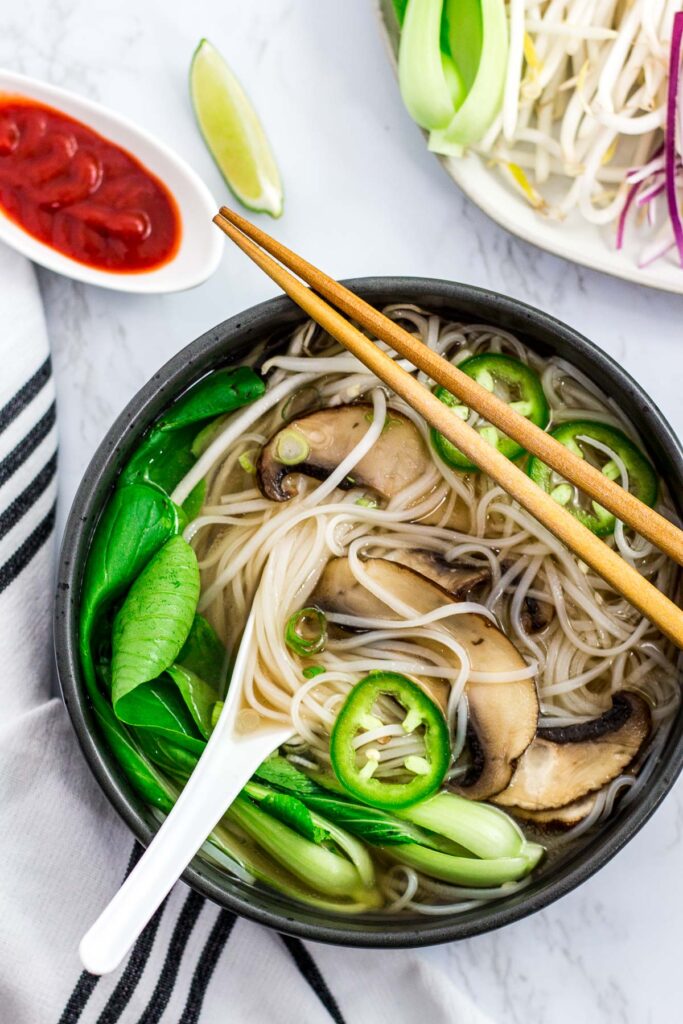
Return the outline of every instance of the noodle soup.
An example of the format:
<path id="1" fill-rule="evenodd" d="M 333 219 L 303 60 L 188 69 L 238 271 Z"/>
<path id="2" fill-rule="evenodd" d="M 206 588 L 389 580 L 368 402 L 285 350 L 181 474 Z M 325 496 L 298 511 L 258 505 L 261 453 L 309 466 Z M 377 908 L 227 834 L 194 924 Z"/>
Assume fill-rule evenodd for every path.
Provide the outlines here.
<path id="1" fill-rule="evenodd" d="M 266 719 L 293 723 L 295 738 L 264 764 L 211 838 L 211 851 L 227 869 L 316 906 L 347 912 L 454 914 L 509 895 L 527 883 L 551 849 L 569 849 L 579 836 L 599 827 L 646 784 L 679 702 L 676 653 L 664 637 L 408 407 L 310 322 L 242 379 L 216 382 L 232 396 L 226 407 L 193 388 L 170 411 L 123 472 L 123 486 L 162 491 L 171 535 L 130 582 L 85 625 L 98 690 L 149 776 L 143 795 L 163 809 L 193 768 L 222 706 L 231 660 L 252 606 L 257 623 L 240 722 L 250 730 Z M 482 324 L 450 322 L 414 306 L 394 305 L 384 311 L 511 405 L 663 513 L 672 514 L 666 490 L 620 409 L 578 370 L 557 357 L 543 359 L 510 333 Z M 199 578 L 198 597 L 185 614 L 185 631 L 159 672 L 127 689 L 121 682 L 121 640 L 133 634 L 131 592 L 136 589 L 138 619 L 162 557 L 174 568 L 167 544 Z M 662 590 L 674 597 L 678 581 L 673 563 L 438 388 L 439 397 L 530 475 Z"/>

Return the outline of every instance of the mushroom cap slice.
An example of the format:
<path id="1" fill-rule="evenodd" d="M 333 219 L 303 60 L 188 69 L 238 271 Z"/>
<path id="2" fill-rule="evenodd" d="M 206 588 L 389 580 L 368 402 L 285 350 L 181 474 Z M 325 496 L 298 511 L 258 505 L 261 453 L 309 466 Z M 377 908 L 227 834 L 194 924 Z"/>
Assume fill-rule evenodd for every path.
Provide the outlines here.
<path id="1" fill-rule="evenodd" d="M 450 562 L 438 551 L 417 548 L 399 551 L 391 560 L 409 568 L 426 577 L 456 599 L 464 599 L 477 587 L 491 580 L 491 570 L 488 563 L 477 566 L 458 561 Z"/>
<path id="2" fill-rule="evenodd" d="M 466 684 L 469 707 L 468 736 L 473 763 L 463 781 L 454 790 L 473 799 L 484 800 L 506 788 L 512 776 L 516 763 L 535 736 L 539 709 L 534 680 L 529 678 L 512 682 Z M 504 674 L 524 668 L 526 663 L 509 639 L 485 616 L 468 613 L 445 620 L 450 633 L 465 647 L 473 671 Z M 308 601 L 325 611 L 367 618 L 398 619 L 398 615 L 383 601 L 360 584 L 352 573 L 346 558 L 336 558 L 329 561 Z M 415 610 L 416 614 L 424 614 L 453 601 L 452 596 L 427 578 L 407 567 L 385 559 L 372 558 L 362 563 L 372 582 Z M 422 684 L 444 709 L 448 700 L 449 684 L 423 679 Z"/>
<path id="3" fill-rule="evenodd" d="M 563 807 L 598 789 L 619 775 L 637 756 L 650 734 L 651 718 L 649 706 L 641 696 L 632 691 L 620 691 L 612 696 L 612 706 L 600 716 L 587 722 L 566 727 L 541 729 L 520 760 L 509 786 L 495 797 L 495 803 L 503 807 L 514 807 L 534 811 Z"/>
<path id="4" fill-rule="evenodd" d="M 548 602 L 542 601 L 528 595 L 524 599 L 521 614 L 521 620 L 523 629 L 528 635 L 532 635 L 541 632 L 547 628 L 553 620 L 555 616 L 555 606 Z"/>
<path id="5" fill-rule="evenodd" d="M 517 807 L 506 807 L 507 811 L 519 820 L 532 824 L 542 831 L 565 831 L 577 825 L 587 817 L 595 805 L 598 793 L 592 793 L 562 807 L 551 809 L 535 811 Z"/>
<path id="6" fill-rule="evenodd" d="M 479 587 L 491 582 L 491 569 L 488 562 L 477 566 L 458 561 L 448 562 L 439 551 L 415 548 L 402 551 L 392 556 L 392 560 L 413 569 L 443 588 L 456 599 L 467 599 Z M 522 625 L 527 635 L 543 631 L 553 621 L 555 610 L 552 604 L 540 601 L 527 595 L 524 599 L 521 614 Z M 507 564 L 503 561 L 502 568 L 507 568 Z"/>
<path id="7" fill-rule="evenodd" d="M 327 479 L 364 436 L 372 422 L 373 406 L 366 403 L 342 405 L 317 410 L 292 421 L 275 434 L 261 451 L 257 466 L 257 479 L 262 493 L 271 500 L 288 501 L 298 492 L 293 474 L 301 474 L 321 480 Z M 351 474 L 339 486 L 344 489 L 355 487 L 367 488 L 388 499 L 401 492 L 427 471 L 432 461 L 422 436 L 410 419 L 395 410 L 388 408 L 384 430 L 371 449 L 356 465 Z M 296 446 L 297 441 L 301 460 L 293 462 L 287 455 L 287 444 Z"/>

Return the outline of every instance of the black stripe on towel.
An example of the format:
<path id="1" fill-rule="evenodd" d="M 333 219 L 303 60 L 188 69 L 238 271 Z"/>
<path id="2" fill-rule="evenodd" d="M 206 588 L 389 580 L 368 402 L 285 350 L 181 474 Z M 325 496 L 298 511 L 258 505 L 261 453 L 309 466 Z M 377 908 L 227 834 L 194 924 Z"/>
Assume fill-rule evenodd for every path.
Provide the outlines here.
<path id="1" fill-rule="evenodd" d="M 47 382 L 51 373 L 51 361 L 49 355 L 44 363 L 33 375 L 0 410 L 0 433 L 6 428 L 37 395 Z"/>
<path id="2" fill-rule="evenodd" d="M 56 419 L 56 405 L 54 401 L 41 418 L 17 445 L 0 463 L 0 485 L 4 484 L 20 467 L 38 446 L 54 426 Z"/>
<path id="3" fill-rule="evenodd" d="M 82 971 L 60 1018 L 58 1024 L 77 1024 L 95 987 L 100 980 L 100 976 L 96 975 L 84 970 Z M 142 847 L 136 842 L 130 857 L 124 878 L 128 876 L 142 854 Z"/>
<path id="4" fill-rule="evenodd" d="M 286 935 L 281 934 L 280 937 L 287 948 L 300 973 L 311 988 L 336 1024 L 345 1024 L 344 1019 L 335 998 L 329 989 L 316 963 L 306 948 L 300 940 Z"/>
<path id="5" fill-rule="evenodd" d="M 83 970 L 59 1020 L 58 1024 L 77 1024 L 86 1005 L 96 985 L 100 981 L 100 977 Z"/>
<path id="6" fill-rule="evenodd" d="M 168 1004 L 176 982 L 179 968 L 188 941 L 205 902 L 204 898 L 194 892 L 190 891 L 178 916 L 169 944 L 165 960 L 155 988 L 146 1007 L 137 1024 L 157 1024 Z"/>
<path id="7" fill-rule="evenodd" d="M 236 919 L 235 915 L 225 910 L 221 910 L 218 915 L 198 960 L 192 979 L 186 1003 L 178 1024 L 197 1024 L 208 985 L 219 957 L 228 939 Z"/>
<path id="8" fill-rule="evenodd" d="M 4 591 L 18 576 L 29 563 L 48 539 L 54 527 L 55 517 L 55 506 L 54 504 L 45 517 L 14 553 L 0 568 L 0 594 Z"/>
<path id="9" fill-rule="evenodd" d="M 97 1024 L 116 1024 L 120 1019 L 134 993 L 146 966 L 154 943 L 162 915 L 166 905 L 165 899 L 152 917 L 138 938 L 130 954 L 122 975 L 97 1020 Z"/>
<path id="10" fill-rule="evenodd" d="M 35 503 L 49 485 L 55 476 L 57 463 L 57 456 L 56 451 L 35 478 L 25 489 L 0 515 L 0 539 L 19 522 Z"/>

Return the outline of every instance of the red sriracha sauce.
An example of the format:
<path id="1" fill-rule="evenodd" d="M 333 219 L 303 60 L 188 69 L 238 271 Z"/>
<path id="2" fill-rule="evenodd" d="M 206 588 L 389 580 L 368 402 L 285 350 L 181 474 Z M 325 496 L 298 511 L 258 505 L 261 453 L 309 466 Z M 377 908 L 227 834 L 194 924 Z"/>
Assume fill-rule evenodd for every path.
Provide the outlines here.
<path id="1" fill-rule="evenodd" d="M 69 257 L 95 268 L 116 272 L 150 271 L 169 261 L 178 249 L 181 233 L 180 218 L 174 198 L 164 184 L 130 154 L 80 122 L 54 109 L 21 97 L 0 97 L 0 210 L 32 236 Z"/>

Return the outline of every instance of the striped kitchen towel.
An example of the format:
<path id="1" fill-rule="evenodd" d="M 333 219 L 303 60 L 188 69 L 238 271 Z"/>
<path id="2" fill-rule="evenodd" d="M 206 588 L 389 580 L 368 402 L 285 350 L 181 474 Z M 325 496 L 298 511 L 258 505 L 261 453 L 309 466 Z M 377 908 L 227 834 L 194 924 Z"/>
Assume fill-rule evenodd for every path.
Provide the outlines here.
<path id="1" fill-rule="evenodd" d="M 426 952 L 369 952 L 310 945 L 243 921 L 178 884 L 138 940 L 127 961 L 112 975 L 101 979 L 80 970 L 77 943 L 142 852 L 97 787 L 83 759 L 61 702 L 50 696 L 52 672 L 51 625 L 54 568 L 57 449 L 55 391 L 39 293 L 31 265 L 7 249 L 0 249 L 0 503 L 0 961 L 0 1024 L 262 1024 L 328 1024 L 411 1024 L 421 1019 L 434 1024 L 486 1024 L 486 1018 L 455 988 L 442 968 L 445 958 Z"/>

